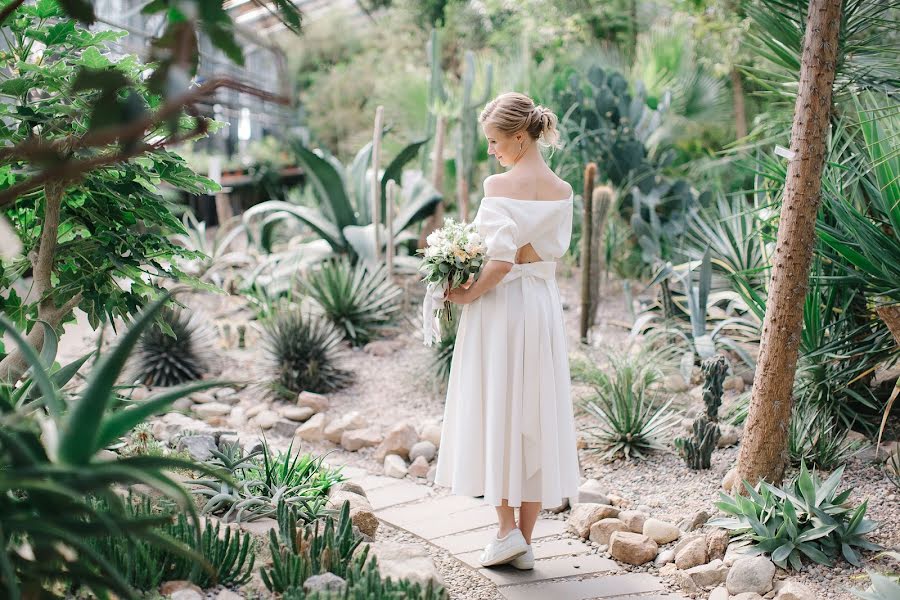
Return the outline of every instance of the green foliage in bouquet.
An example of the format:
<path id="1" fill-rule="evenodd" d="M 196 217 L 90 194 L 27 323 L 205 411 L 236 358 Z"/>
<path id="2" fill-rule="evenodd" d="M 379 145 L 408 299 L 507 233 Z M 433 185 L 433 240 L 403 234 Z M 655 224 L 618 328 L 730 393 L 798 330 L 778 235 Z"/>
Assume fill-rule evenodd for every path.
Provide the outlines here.
<path id="1" fill-rule="evenodd" d="M 861 562 L 857 548 L 868 550 L 879 550 L 879 546 L 867 540 L 865 536 L 876 528 L 878 524 L 864 518 L 867 507 L 867 500 L 853 509 L 848 502 L 852 489 L 836 493 L 844 470 L 843 466 L 834 471 L 824 483 L 802 463 L 800 473 L 794 481 L 781 488 L 762 481 L 755 488 L 744 482 L 748 497 L 736 492 L 733 497 L 722 493 L 716 507 L 733 517 L 711 520 L 709 525 L 725 528 L 737 533 L 736 539 L 749 548 L 747 552 L 751 554 L 770 554 L 773 562 L 781 568 L 802 569 L 801 557 L 805 556 L 817 563 L 831 566 L 835 558 L 842 556 L 853 565 L 860 566 Z"/>
<path id="2" fill-rule="evenodd" d="M 354 266 L 346 256 L 326 261 L 318 268 L 311 271 L 305 278 L 300 279 L 300 287 L 319 304 L 330 321 L 344 332 L 344 337 L 355 346 L 363 345 L 375 338 L 379 331 L 392 324 L 401 306 L 402 289 L 393 282 L 383 264 L 372 266 L 360 262 Z"/>
<path id="3" fill-rule="evenodd" d="M 333 391 L 349 384 L 354 376 L 342 366 L 345 352 L 342 346 L 343 336 L 341 331 L 325 318 L 308 313 L 304 314 L 298 308 L 281 310 L 263 323 L 263 341 L 268 357 L 269 372 L 272 386 L 276 392 L 286 397 L 294 397 L 302 391 L 308 391 L 320 393 Z"/>

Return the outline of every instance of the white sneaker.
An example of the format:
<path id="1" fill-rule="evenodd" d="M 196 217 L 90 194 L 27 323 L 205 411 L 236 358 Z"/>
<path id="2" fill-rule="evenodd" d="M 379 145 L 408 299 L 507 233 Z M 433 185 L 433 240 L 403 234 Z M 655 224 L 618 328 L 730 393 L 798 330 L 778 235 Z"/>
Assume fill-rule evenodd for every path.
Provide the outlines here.
<path id="1" fill-rule="evenodd" d="M 529 570 L 534 568 L 534 553 L 531 545 L 528 545 L 526 553 L 514 559 L 510 562 L 511 566 L 521 570 Z"/>
<path id="2" fill-rule="evenodd" d="M 524 537 L 518 528 L 514 528 L 503 538 L 494 537 L 485 547 L 479 559 L 482 566 L 488 567 L 507 563 L 525 554 L 528 550 L 528 545 L 525 541 Z"/>

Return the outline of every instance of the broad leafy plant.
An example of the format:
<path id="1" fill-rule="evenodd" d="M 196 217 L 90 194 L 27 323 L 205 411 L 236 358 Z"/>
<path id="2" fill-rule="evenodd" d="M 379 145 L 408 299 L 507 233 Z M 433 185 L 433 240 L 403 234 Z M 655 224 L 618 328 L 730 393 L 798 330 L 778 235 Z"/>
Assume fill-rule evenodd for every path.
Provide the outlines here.
<path id="1" fill-rule="evenodd" d="M 802 463 L 799 476 L 781 489 L 762 480 L 755 488 L 744 482 L 747 496 L 737 493 L 732 497 L 721 492 L 717 507 L 732 517 L 711 520 L 709 524 L 729 529 L 737 534 L 736 538 L 749 554 L 769 554 L 773 562 L 781 568 L 802 569 L 802 556 L 829 567 L 839 555 L 855 566 L 861 566 L 859 550 L 879 550 L 879 546 L 867 540 L 865 536 L 877 527 L 876 523 L 865 518 L 867 501 L 852 509 L 848 501 L 853 489 L 836 492 L 845 468 L 839 467 L 823 482 Z"/>
<path id="2" fill-rule="evenodd" d="M 82 389 L 73 398 L 64 398 L 58 387 L 60 369 L 52 373 L 43 359 L 6 318 L 0 314 L 0 330 L 10 336 L 29 364 L 23 388 L 34 386 L 38 392 L 17 397 L 13 384 L 2 384 L 4 398 L 15 398 L 0 415 L 0 485 L 8 492 L 0 496 L 0 585 L 9 599 L 30 595 L 57 583 L 86 586 L 99 595 L 109 590 L 125 598 L 135 598 L 135 592 L 117 568 L 92 548 L 90 539 L 123 534 L 195 560 L 203 560 L 196 552 L 155 530 L 161 521 L 130 516 L 115 489 L 141 483 L 174 500 L 196 524 L 200 519 L 188 493 L 171 474 L 179 469 L 219 475 L 212 467 L 177 458 L 139 455 L 110 460 L 102 458 L 99 454 L 149 417 L 167 409 L 176 399 L 216 386 L 218 382 L 203 382 L 182 386 L 125 406 L 115 402 L 115 383 L 136 343 L 168 299 L 165 295 L 145 309 L 121 337 L 116 346 L 96 361 Z M 102 498 L 113 508 L 103 511 L 90 499 Z"/>

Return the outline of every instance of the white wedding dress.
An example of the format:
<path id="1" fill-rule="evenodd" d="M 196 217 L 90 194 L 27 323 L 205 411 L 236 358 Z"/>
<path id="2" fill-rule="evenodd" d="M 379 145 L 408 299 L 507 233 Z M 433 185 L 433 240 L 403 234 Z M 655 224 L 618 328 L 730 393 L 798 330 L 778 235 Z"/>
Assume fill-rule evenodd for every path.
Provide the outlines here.
<path id="1" fill-rule="evenodd" d="M 506 498 L 509 506 L 518 507 L 523 502 L 540 502 L 547 508 L 560 505 L 565 497 L 577 503 L 580 474 L 571 396 L 567 341 L 560 295 L 555 276 L 556 260 L 566 252 L 572 237 L 573 197 L 562 200 L 520 200 L 496 196 L 484 197 L 473 222 L 485 239 L 488 258 L 513 262 L 518 248 L 530 243 L 542 261 L 515 265 L 498 285 L 471 303 L 463 304 L 452 358 L 435 480 L 435 484 L 447 487 L 456 495 L 483 496 L 487 503 L 499 507 Z"/>

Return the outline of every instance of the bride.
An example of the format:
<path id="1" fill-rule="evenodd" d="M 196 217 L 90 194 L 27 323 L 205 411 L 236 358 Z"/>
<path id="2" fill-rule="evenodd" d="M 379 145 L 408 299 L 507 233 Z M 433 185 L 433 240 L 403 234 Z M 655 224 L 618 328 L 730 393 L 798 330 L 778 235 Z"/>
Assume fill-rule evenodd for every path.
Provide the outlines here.
<path id="1" fill-rule="evenodd" d="M 535 561 L 530 541 L 541 506 L 556 507 L 566 498 L 577 502 L 580 474 L 571 397 L 567 344 L 561 300 L 555 276 L 556 261 L 565 253 L 571 240 L 574 190 L 548 167 L 538 145 L 558 146 L 557 115 L 521 93 L 509 92 L 488 102 L 479 119 L 488 143 L 488 150 L 508 171 L 485 178 L 484 195 L 473 222 L 485 239 L 488 259 L 477 280 L 449 291 L 445 299 L 463 306 L 452 356 L 435 482 L 460 495 L 481 496 L 496 509 L 499 527 L 479 558 L 483 567 L 509 563 L 520 569 L 532 569 Z"/>

